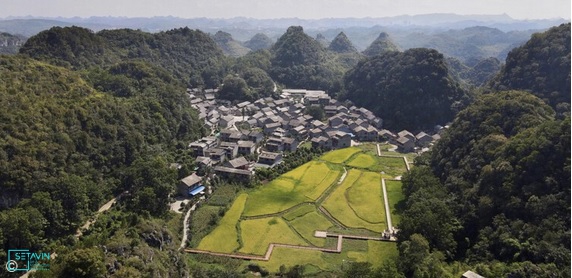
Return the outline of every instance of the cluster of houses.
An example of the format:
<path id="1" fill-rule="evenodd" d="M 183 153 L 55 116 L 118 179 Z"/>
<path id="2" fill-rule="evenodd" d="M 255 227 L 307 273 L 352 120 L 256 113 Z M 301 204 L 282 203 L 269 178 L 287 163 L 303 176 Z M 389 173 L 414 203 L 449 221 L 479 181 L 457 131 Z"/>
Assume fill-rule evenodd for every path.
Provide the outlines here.
<path id="1" fill-rule="evenodd" d="M 284 89 L 278 100 L 270 97 L 260 99 L 253 102 L 245 101 L 234 105 L 229 101 L 216 99 L 217 89 L 187 89 L 192 104 L 199 112 L 199 117 L 212 132 L 207 136 L 189 144 L 199 166 L 211 168 L 217 176 L 245 181 L 251 180 L 255 167 L 271 167 L 281 162 L 283 152 L 295 152 L 301 142 L 311 142 L 312 147 L 326 150 L 350 147 L 353 141 L 387 141 L 398 146 L 398 151 L 409 152 L 428 146 L 434 141 L 439 139 L 439 133 L 431 136 L 423 132 L 415 135 L 405 130 L 395 134 L 382 128 L 384 122 L 367 109 L 345 104 L 328 96 L 325 91 L 298 89 Z M 307 106 L 319 106 L 324 110 L 327 120 L 318 120 L 305 113 Z M 198 184 L 181 186 L 180 192 L 191 192 Z M 248 161 L 247 157 L 253 161 Z"/>

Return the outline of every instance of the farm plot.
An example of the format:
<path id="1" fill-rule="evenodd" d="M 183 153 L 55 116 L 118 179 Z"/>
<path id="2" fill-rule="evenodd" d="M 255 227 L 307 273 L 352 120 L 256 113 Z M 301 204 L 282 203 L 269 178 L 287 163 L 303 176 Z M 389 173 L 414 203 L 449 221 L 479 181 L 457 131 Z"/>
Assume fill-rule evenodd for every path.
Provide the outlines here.
<path id="1" fill-rule="evenodd" d="M 364 168 L 366 169 L 374 166 L 378 163 L 376 159 L 373 155 L 364 153 L 360 153 L 358 154 L 353 156 L 351 160 L 346 164 L 349 166 L 359 168 Z"/>
<path id="2" fill-rule="evenodd" d="M 240 226 L 241 232 L 242 246 L 239 250 L 240 253 L 264 255 L 266 252 L 270 243 L 280 243 L 306 246 L 307 244 L 299 235 L 294 232 L 282 218 L 278 217 L 268 217 L 259 219 L 245 220 L 241 221 Z"/>
<path id="3" fill-rule="evenodd" d="M 359 148 L 353 147 L 349 147 L 351 148 L 346 148 L 333 151 L 327 153 L 322 156 L 321 159 L 327 161 L 334 163 L 338 163 L 336 164 L 342 163 L 347 160 L 352 156 L 357 153 L 361 151 Z"/>
<path id="4" fill-rule="evenodd" d="M 244 216 L 253 216 L 271 214 L 280 212 L 304 202 L 310 202 L 314 201 L 331 185 L 336 181 L 340 174 L 340 170 L 332 169 L 325 163 L 316 161 L 312 161 L 307 163 L 296 169 L 285 174 L 259 189 L 251 193 L 246 204 L 244 212 Z"/>
<path id="5" fill-rule="evenodd" d="M 223 252 L 230 253 L 240 247 L 238 241 L 238 235 L 236 225 L 244 208 L 245 203 L 248 195 L 246 194 L 239 195 L 234 203 L 221 220 L 218 226 L 208 235 L 202 239 L 198 246 L 199 249 L 207 250 L 217 252 Z"/>
<path id="6" fill-rule="evenodd" d="M 341 253 L 323 252 L 319 250 L 301 249 L 311 247 L 335 249 L 338 243 L 337 237 L 319 238 L 313 236 L 316 230 L 337 234 L 379 237 L 386 228 L 386 215 L 381 186 L 381 178 L 391 178 L 403 174 L 406 170 L 402 157 L 378 157 L 367 150 L 356 148 L 348 148 L 327 153 L 318 160 L 309 162 L 254 190 L 239 195 L 229 210 L 219 222 L 219 226 L 200 241 L 197 249 L 215 252 L 264 256 L 271 244 L 275 243 L 272 254 L 267 261 L 255 259 L 256 263 L 272 272 L 278 272 L 281 266 L 306 265 L 306 274 L 340 269 L 340 263 L 353 261 L 370 263 L 376 267 L 382 266 L 383 261 L 397 256 L 396 243 L 352 239 L 349 235 L 343 239 Z M 399 220 L 395 206 L 403 197 L 401 190 L 401 181 L 386 180 L 387 193 L 394 226 L 398 226 Z M 342 184 L 337 184 L 344 167 L 348 171 Z M 252 262 L 244 261 L 244 266 Z"/>
<path id="7" fill-rule="evenodd" d="M 381 186 L 381 179 L 380 174 L 372 172 L 362 172 L 361 176 L 347 191 L 347 195 L 350 207 L 358 217 L 370 223 L 378 223 L 380 224 L 385 223 L 385 209 L 382 203 L 383 198 Z"/>
<path id="8" fill-rule="evenodd" d="M 386 188 L 390 210 L 391 211 L 392 223 L 394 226 L 398 227 L 400 222 L 400 214 L 397 209 L 397 204 L 405 199 L 402 190 L 402 182 L 398 180 L 385 180 Z"/>
<path id="9" fill-rule="evenodd" d="M 405 163 L 402 157 L 387 157 L 381 156 L 383 157 L 377 157 L 378 161 L 379 169 L 376 170 L 381 171 L 385 173 L 394 177 L 403 175 L 407 170 Z"/>
<path id="10" fill-rule="evenodd" d="M 327 219 L 327 218 L 320 214 L 316 212 L 314 206 L 314 211 L 308 213 L 294 219 L 289 222 L 290 224 L 302 237 L 316 246 L 323 247 L 326 243 L 326 238 L 318 238 L 314 236 L 314 232 L 317 230 L 325 231 L 334 225 Z"/>
<path id="11" fill-rule="evenodd" d="M 359 217 L 350 205 L 350 199 L 349 201 L 347 192 L 361 177 L 363 172 L 356 169 L 349 170 L 345 180 L 329 197 L 322 205 L 331 215 L 347 227 L 356 228 L 362 228 L 381 233 L 385 228 L 385 222 L 371 223 Z M 377 212 L 372 211 L 369 213 L 382 213 L 383 210 Z M 355 194 L 360 195 L 360 190 L 357 190 Z M 382 202 L 380 199 L 376 198 L 378 203 Z M 359 187 L 359 183 L 355 186 Z M 359 202 L 357 199 L 355 202 Z"/>

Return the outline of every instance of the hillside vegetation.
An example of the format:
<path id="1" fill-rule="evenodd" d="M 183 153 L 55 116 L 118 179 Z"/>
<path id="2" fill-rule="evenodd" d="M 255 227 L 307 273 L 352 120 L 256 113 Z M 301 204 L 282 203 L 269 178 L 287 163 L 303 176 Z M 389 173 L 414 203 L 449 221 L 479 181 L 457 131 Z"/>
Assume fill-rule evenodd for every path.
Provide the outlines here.
<path id="1" fill-rule="evenodd" d="M 49 245 L 70 235 L 105 201 L 118 192 L 129 190 L 131 198 L 124 204 L 127 211 L 159 216 L 166 214 L 168 193 L 179 175 L 168 168 L 168 163 L 177 148 L 203 135 L 203 131 L 195 110 L 191 108 L 180 83 L 175 81 L 162 69 L 140 62 L 126 62 L 80 74 L 69 70 L 20 56 L 0 56 L 0 104 L 6 108 L 0 115 L 0 181 L 2 196 L 0 219 L 0 240 L 3 260 L 7 249 L 44 250 Z"/>
<path id="2" fill-rule="evenodd" d="M 570 76 L 571 58 L 570 37 L 571 39 L 570 23 L 551 28 L 546 32 L 534 34 L 528 42 L 522 46 L 514 49 L 509 52 L 506 63 L 501 72 L 490 84 L 494 90 L 524 90 L 529 91 L 542 99 L 547 103 L 560 112 L 570 110 L 571 83 Z"/>
<path id="3" fill-rule="evenodd" d="M 411 49 L 404 52 L 391 51 L 362 61 L 345 75 L 344 81 L 346 93 L 345 97 L 358 105 L 369 109 L 377 115 L 384 119 L 384 127 L 394 130 L 409 129 L 414 130 L 431 128 L 437 124 L 443 124 L 452 120 L 455 114 L 469 99 L 467 95 L 449 75 L 443 55 L 434 50 L 426 49 Z"/>
<path id="4" fill-rule="evenodd" d="M 198 30 L 183 28 L 153 34 L 130 29 L 105 30 L 95 33 L 88 29 L 77 27 L 54 27 L 31 38 L 21 47 L 20 52 L 33 58 L 46 61 L 57 65 L 75 69 L 84 69 L 92 67 L 99 67 L 122 61 L 130 61 L 141 60 L 161 67 L 168 71 L 173 77 L 184 82 L 188 86 L 194 87 L 198 86 L 215 87 L 220 84 L 225 74 L 225 61 L 223 53 L 210 36 Z"/>
<path id="5" fill-rule="evenodd" d="M 406 275 L 418 275 L 423 271 L 439 276 L 445 275 L 444 268 L 428 269 L 429 265 L 445 265 L 446 261 L 461 261 L 476 266 L 477 272 L 486 277 L 504 277 L 512 275 L 516 277 L 568 277 L 570 258 L 569 240 L 570 222 L 570 119 L 555 120 L 553 110 L 536 97 L 526 92 L 510 91 L 483 96 L 459 114 L 446 134 L 429 155 L 417 160 L 415 168 L 403 178 L 407 204 L 401 220 L 400 249 L 402 268 Z M 425 249 L 424 259 L 415 262 L 415 257 L 421 254 L 413 248 Z"/>

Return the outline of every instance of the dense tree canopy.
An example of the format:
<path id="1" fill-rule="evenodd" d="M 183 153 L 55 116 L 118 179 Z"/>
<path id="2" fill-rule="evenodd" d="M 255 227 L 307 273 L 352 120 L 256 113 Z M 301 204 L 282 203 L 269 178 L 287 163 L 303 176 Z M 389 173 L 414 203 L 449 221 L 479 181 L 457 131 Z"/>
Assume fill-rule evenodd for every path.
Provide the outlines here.
<path id="1" fill-rule="evenodd" d="M 565 106 L 557 110 L 570 110 L 571 84 L 570 74 L 571 62 L 571 50 L 570 42 L 571 36 L 570 23 L 551 28 L 547 32 L 533 34 L 529 41 L 521 47 L 516 48 L 509 52 L 505 65 L 498 76 L 491 82 L 491 87 L 496 90 L 525 90 L 531 92 L 542 99 L 554 108 L 561 104 L 565 104 Z"/>
<path id="2" fill-rule="evenodd" d="M 94 66 L 103 66 L 122 61 L 137 60 L 142 60 L 161 67 L 169 72 L 178 79 L 186 82 L 188 86 L 200 86 L 213 87 L 218 86 L 224 77 L 226 61 L 221 50 L 209 35 L 197 30 L 183 28 L 152 34 L 136 30 L 125 29 L 111 30 L 105 30 L 95 33 L 88 29 L 77 27 L 54 27 L 30 38 L 21 48 L 20 52 L 34 58 L 47 61 L 54 64 L 75 69 L 84 69 Z"/>
<path id="3" fill-rule="evenodd" d="M 430 253 L 441 252 L 448 258 L 479 265 L 481 274 L 496 276 L 523 273 L 552 273 L 558 277 L 568 277 L 570 273 L 570 157 L 570 118 L 555 120 L 554 111 L 541 100 L 527 92 L 509 91 L 482 96 L 458 115 L 448 131 L 434 148 L 429 156 L 418 160 L 418 164 L 403 179 L 407 202 L 402 219 L 400 238 L 405 243 L 418 234 L 428 241 Z M 420 264 L 413 262 L 402 266 L 405 273 L 413 273 Z M 495 266 L 492 261 L 499 261 L 504 267 Z M 404 247 L 400 247 L 401 255 L 406 255 Z"/>
<path id="4" fill-rule="evenodd" d="M 152 159 L 202 136 L 203 130 L 195 110 L 191 106 L 184 88 L 162 69 L 143 62 L 127 62 L 79 73 L 20 56 L 0 56 L 0 105 L 7 108 L 0 113 L 0 185 L 2 192 L 0 219 L 0 249 L 5 250 L 12 248 L 27 248 L 37 250 L 52 240 L 74 233 L 90 214 L 115 192 L 129 190 L 133 192 L 133 201 L 130 206 L 134 211 L 146 211 L 153 215 L 160 215 L 166 211 L 167 197 L 176 179 L 176 173 L 169 173 L 165 160 Z"/>
<path id="5" fill-rule="evenodd" d="M 383 54 L 384 52 L 398 51 L 400 50 L 390 38 L 388 34 L 384 32 L 382 32 L 363 52 L 365 55 L 370 57 Z"/>
<path id="6" fill-rule="evenodd" d="M 467 95 L 449 76 L 443 55 L 434 50 L 424 49 L 411 49 L 404 52 L 388 52 L 362 61 L 345 75 L 345 82 L 346 98 L 361 106 L 369 109 L 384 120 L 385 127 L 396 130 L 405 129 L 415 130 L 432 127 L 437 124 L 442 124 L 452 120 L 456 112 L 470 100 Z"/>
<path id="7" fill-rule="evenodd" d="M 320 89 L 328 91 L 339 90 L 341 77 L 343 73 L 343 69 L 335 63 L 333 58 L 319 42 L 304 33 L 303 28 L 299 26 L 291 26 L 278 40 L 271 49 L 272 53 L 270 75 L 277 81 L 288 87 L 299 88 Z"/>

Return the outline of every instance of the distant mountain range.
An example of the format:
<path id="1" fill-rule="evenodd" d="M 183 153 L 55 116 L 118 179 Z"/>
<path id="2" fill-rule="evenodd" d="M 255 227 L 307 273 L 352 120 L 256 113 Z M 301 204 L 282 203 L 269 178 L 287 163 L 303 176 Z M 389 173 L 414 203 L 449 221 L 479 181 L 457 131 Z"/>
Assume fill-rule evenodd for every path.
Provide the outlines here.
<path id="1" fill-rule="evenodd" d="M 123 28 L 136 29 L 147 32 L 158 32 L 183 27 L 200 30 L 211 34 L 227 55 L 238 57 L 243 55 L 251 49 L 269 48 L 290 26 L 302 26 L 308 35 L 316 38 L 325 48 L 343 31 L 357 51 L 365 51 L 383 32 L 389 36 L 394 48 L 403 50 L 422 47 L 435 49 L 449 57 L 454 57 L 472 67 L 484 58 L 493 57 L 503 61 L 510 50 L 521 45 L 530 38 L 532 33 L 539 32 L 568 21 L 564 19 L 516 20 L 505 14 L 497 15 L 426 14 L 424 15 L 371 18 L 348 18 L 306 19 L 293 18 L 271 19 L 257 19 L 240 17 L 225 19 L 162 17 L 140 18 L 115 17 L 65 18 L 44 18 L 32 17 L 0 19 L 0 32 L 29 37 L 55 26 L 78 26 L 87 28 L 96 32 L 105 29 L 119 29 Z"/>
<path id="2" fill-rule="evenodd" d="M 420 27 L 445 30 L 450 29 L 460 29 L 473 26 L 484 26 L 496 28 L 502 31 L 507 31 L 537 29 L 545 29 L 569 21 L 565 19 L 517 20 L 505 14 L 499 15 L 467 15 L 447 14 L 408 15 L 374 18 L 338 18 L 316 19 L 283 18 L 279 19 L 258 19 L 239 17 L 225 19 L 162 17 L 140 18 L 115 17 L 65 18 L 61 17 L 51 18 L 29 17 L 11 17 L 0 19 L 0 31 L 16 34 L 20 34 L 28 37 L 54 26 L 69 26 L 74 25 L 88 28 L 97 31 L 104 29 L 128 28 L 151 32 L 155 32 L 182 27 L 186 27 L 202 30 L 213 34 L 220 30 L 230 33 L 238 40 L 245 41 L 257 33 L 264 33 L 275 39 L 281 35 L 290 26 L 302 26 L 306 30 L 326 30 L 336 28 L 364 27 L 369 28 L 376 26 L 384 26 L 388 28 L 415 29 Z M 247 30 L 251 33 L 241 36 L 231 30 Z"/>

